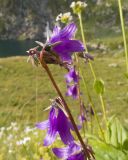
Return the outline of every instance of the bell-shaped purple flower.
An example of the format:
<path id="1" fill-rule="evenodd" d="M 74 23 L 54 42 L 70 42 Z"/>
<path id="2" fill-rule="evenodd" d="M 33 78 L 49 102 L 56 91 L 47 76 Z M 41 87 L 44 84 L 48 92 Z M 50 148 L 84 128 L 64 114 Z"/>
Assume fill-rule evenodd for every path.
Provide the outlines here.
<path id="1" fill-rule="evenodd" d="M 71 131 L 71 126 L 70 122 L 67 117 L 61 109 L 59 108 L 52 107 L 49 115 L 49 119 L 43 122 L 39 123 L 36 124 L 36 127 L 42 130 L 48 129 L 47 130 L 47 134 L 44 140 L 44 145 L 47 146 L 51 145 L 55 140 L 57 134 L 59 134 L 64 144 L 68 144 L 71 143 L 74 139 L 72 135 L 70 129 Z"/>
<path id="2" fill-rule="evenodd" d="M 75 99 L 79 98 L 78 97 L 78 91 L 77 84 L 75 84 L 70 86 L 68 85 L 67 87 L 67 91 L 66 95 L 69 96 L 71 96 Z"/>
<path id="3" fill-rule="evenodd" d="M 73 142 L 71 143 L 67 146 L 63 148 L 53 148 L 52 150 L 55 155 L 59 158 L 64 159 L 68 159 L 69 156 L 75 154 L 77 150 L 78 151 L 82 149 L 81 148 L 79 144 L 78 146 L 77 144 Z"/>
<path id="4" fill-rule="evenodd" d="M 75 40 L 73 39 L 75 35 L 75 33 L 77 29 L 76 25 L 73 23 L 72 23 L 68 25 L 62 29 L 60 29 L 60 28 L 56 26 L 53 31 L 52 35 L 49 41 L 49 43 L 53 44 L 57 42 L 61 42 L 56 45 L 53 45 L 52 49 L 55 53 L 59 55 L 63 62 L 64 61 L 71 61 L 71 56 L 73 52 L 82 52 L 86 49 L 84 49 L 84 45 L 79 40 Z"/>
<path id="5" fill-rule="evenodd" d="M 75 69 L 76 68 L 71 68 L 69 71 L 69 73 L 65 75 L 66 81 L 68 83 L 72 82 L 73 80 L 76 84 L 77 83 L 79 78 L 78 79 L 78 75 Z"/>
<path id="6" fill-rule="evenodd" d="M 87 156 L 85 155 L 83 150 L 80 145 L 74 142 L 72 142 L 72 143 L 67 146 L 68 147 L 60 148 L 53 148 L 52 150 L 53 152 L 58 158 L 66 160 L 87 160 Z M 92 150 L 91 150 L 87 148 L 88 153 L 91 157 L 91 153 L 93 156 L 93 154 Z"/>

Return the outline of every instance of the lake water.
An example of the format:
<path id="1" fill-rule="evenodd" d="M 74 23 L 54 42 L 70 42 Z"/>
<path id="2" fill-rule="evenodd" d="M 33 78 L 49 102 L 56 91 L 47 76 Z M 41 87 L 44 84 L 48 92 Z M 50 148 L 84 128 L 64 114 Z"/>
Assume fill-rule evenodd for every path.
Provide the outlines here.
<path id="1" fill-rule="evenodd" d="M 35 47 L 36 45 L 37 44 L 33 41 L 29 40 L 22 41 L 10 40 L 0 40 L 0 57 L 4 57 L 15 56 L 23 55 L 27 55 L 26 51 L 31 48 Z"/>

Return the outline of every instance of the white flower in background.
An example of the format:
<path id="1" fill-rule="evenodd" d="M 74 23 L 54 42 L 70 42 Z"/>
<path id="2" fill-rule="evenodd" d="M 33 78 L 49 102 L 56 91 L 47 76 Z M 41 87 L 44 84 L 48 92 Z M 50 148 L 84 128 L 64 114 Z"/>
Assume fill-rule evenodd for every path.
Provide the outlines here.
<path id="1" fill-rule="evenodd" d="M 62 13 L 61 13 L 56 17 L 56 21 L 60 21 L 62 16 Z"/>
<path id="2" fill-rule="evenodd" d="M 70 8 L 72 8 L 74 13 L 77 14 L 81 13 L 82 10 L 87 7 L 87 4 L 84 2 L 79 1 L 75 2 L 72 2 L 70 6 Z"/>
<path id="3" fill-rule="evenodd" d="M 23 142 L 24 140 L 24 144 L 26 144 L 26 142 L 28 142 L 32 139 L 29 137 L 24 137 Z"/>
<path id="4" fill-rule="evenodd" d="M 36 127 L 32 128 L 29 127 L 31 126 L 27 126 L 24 130 L 24 131 L 26 134 L 31 132 L 37 129 Z"/>
<path id="5" fill-rule="evenodd" d="M 7 140 L 12 140 L 14 137 L 11 133 L 7 138 Z"/>
<path id="6" fill-rule="evenodd" d="M 13 150 L 9 149 L 8 151 L 10 154 L 14 152 Z"/>
<path id="7" fill-rule="evenodd" d="M 12 129 L 12 126 L 9 126 L 9 128 L 8 126 L 6 130 L 8 131 Z"/>
<path id="8" fill-rule="evenodd" d="M 16 145 L 20 146 L 21 145 L 23 144 L 23 140 L 18 140 L 20 141 L 16 141 Z"/>
<path id="9" fill-rule="evenodd" d="M 23 139 L 16 142 L 16 145 L 21 146 L 19 145 L 24 145 L 32 139 L 29 137 L 24 137 Z"/>
<path id="10" fill-rule="evenodd" d="M 24 131 L 26 133 L 28 133 L 32 131 L 32 129 L 28 126 L 27 126 Z"/>
<path id="11" fill-rule="evenodd" d="M 77 3 L 73 1 L 70 6 L 70 8 L 74 8 L 76 4 Z"/>
<path id="12" fill-rule="evenodd" d="M 33 134 L 37 136 L 38 134 L 38 132 L 34 132 Z"/>
<path id="13" fill-rule="evenodd" d="M 18 126 L 17 125 L 17 123 L 15 122 L 11 122 L 11 126 L 14 127 Z"/>
<path id="14" fill-rule="evenodd" d="M 61 21 L 63 23 L 67 23 L 71 21 L 72 20 L 72 16 L 70 12 L 65 12 L 67 13 L 62 13 L 64 14 L 60 13 L 56 18 L 56 21 Z"/>
<path id="15" fill-rule="evenodd" d="M 4 127 L 1 127 L 0 130 L 3 131 L 7 128 Z"/>
<path id="16" fill-rule="evenodd" d="M 14 127 L 13 129 L 14 131 L 18 131 L 20 129 L 18 127 Z"/>

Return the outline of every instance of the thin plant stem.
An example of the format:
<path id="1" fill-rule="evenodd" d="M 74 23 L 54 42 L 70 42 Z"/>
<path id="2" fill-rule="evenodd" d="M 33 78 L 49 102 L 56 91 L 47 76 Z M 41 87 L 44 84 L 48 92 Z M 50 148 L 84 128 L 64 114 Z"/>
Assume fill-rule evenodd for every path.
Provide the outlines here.
<path id="1" fill-rule="evenodd" d="M 94 116 L 96 120 L 100 131 L 103 139 L 105 140 L 104 131 L 103 131 L 99 121 L 99 119 L 97 115 L 97 113 L 95 109 L 94 105 L 92 101 L 92 99 L 89 92 L 87 84 L 85 78 L 84 79 L 81 69 L 80 71 L 81 75 L 84 85 L 84 86 L 86 89 L 88 98 L 90 102 L 92 108 L 94 112 Z"/>
<path id="2" fill-rule="evenodd" d="M 81 105 L 82 105 L 82 102 L 80 92 L 80 84 L 79 79 L 77 84 L 78 90 L 78 96 L 80 109 L 80 114 L 82 118 L 82 113 L 83 109 Z M 75 56 L 77 67 L 78 75 L 78 79 L 80 76 L 80 71 L 79 73 L 80 69 L 79 63 L 79 59 L 76 53 Z M 85 138 L 85 128 L 84 123 L 82 123 L 82 127 L 84 135 Z"/>
<path id="3" fill-rule="evenodd" d="M 62 100 L 64 104 L 65 109 L 73 126 L 74 128 L 74 130 L 79 140 L 84 151 L 85 156 L 87 156 L 89 160 L 91 160 L 90 154 L 88 152 L 87 147 L 82 138 L 80 134 L 76 124 L 69 108 L 60 90 L 52 75 L 51 71 L 50 71 L 48 66 L 43 59 L 43 54 L 41 54 L 40 61 L 41 65 L 45 70 L 47 72 L 48 76 L 52 83 L 56 91 Z"/>
<path id="4" fill-rule="evenodd" d="M 80 26 L 82 39 L 87 53 L 88 53 L 88 49 L 86 44 L 84 32 L 83 28 L 82 17 L 80 12 L 78 15 Z M 104 110 L 103 115 L 105 122 L 106 128 L 107 126 L 107 120 L 105 108 L 105 105 L 102 94 L 99 95 L 99 96 L 102 108 L 103 112 Z M 94 78 L 94 81 L 98 79 L 97 78 L 94 70 L 92 64 L 90 60 L 89 59 L 89 64 L 92 74 Z"/>
<path id="5" fill-rule="evenodd" d="M 125 27 L 123 15 L 122 9 L 122 5 L 121 0 L 118 0 L 118 2 L 120 17 L 121 25 L 123 38 L 124 44 L 125 53 L 126 63 L 126 73 L 128 73 L 128 51 L 126 39 Z"/>
<path id="6" fill-rule="evenodd" d="M 106 113 L 105 106 L 102 94 L 99 95 L 102 106 L 104 118 L 106 124 L 107 126 L 107 120 L 106 116 L 107 118 Z"/>

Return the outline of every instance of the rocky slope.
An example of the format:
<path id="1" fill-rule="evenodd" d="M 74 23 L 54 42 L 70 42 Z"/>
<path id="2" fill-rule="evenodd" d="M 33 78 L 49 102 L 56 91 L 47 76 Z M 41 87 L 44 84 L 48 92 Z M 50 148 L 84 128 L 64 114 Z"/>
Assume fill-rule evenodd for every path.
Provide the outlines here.
<path id="1" fill-rule="evenodd" d="M 64 12 L 69 11 L 69 6 L 73 0 L 22 0 L 0 0 L 0 39 L 16 39 L 20 40 L 29 39 L 34 39 L 39 40 L 44 38 L 44 34 L 47 21 L 50 23 L 50 26 L 53 26 L 55 17 L 61 12 Z M 118 8 L 117 4 L 111 5 L 106 6 L 106 1 L 104 0 L 86 0 L 88 4 L 88 6 L 84 15 L 86 15 L 84 17 L 87 21 L 95 18 L 96 24 L 97 25 L 101 25 L 111 27 L 111 25 L 114 25 L 118 20 L 119 22 Z M 128 7 L 125 6 L 125 10 L 127 9 L 128 12 Z M 110 0 L 108 1 L 112 1 L 114 0 Z M 128 13 L 127 16 L 125 17 L 128 17 Z"/>

